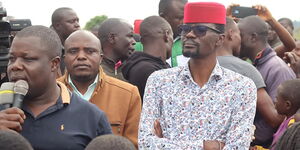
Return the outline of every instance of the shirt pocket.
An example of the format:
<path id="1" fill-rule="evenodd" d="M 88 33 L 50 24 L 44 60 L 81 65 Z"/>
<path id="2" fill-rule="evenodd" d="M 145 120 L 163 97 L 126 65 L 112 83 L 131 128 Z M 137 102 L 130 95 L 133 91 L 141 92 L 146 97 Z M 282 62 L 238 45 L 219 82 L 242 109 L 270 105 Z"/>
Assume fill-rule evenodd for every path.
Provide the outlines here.
<path id="1" fill-rule="evenodd" d="M 121 135 L 122 137 L 123 127 L 123 123 L 120 121 L 111 121 L 110 124 L 112 128 L 113 133 L 117 135 Z"/>

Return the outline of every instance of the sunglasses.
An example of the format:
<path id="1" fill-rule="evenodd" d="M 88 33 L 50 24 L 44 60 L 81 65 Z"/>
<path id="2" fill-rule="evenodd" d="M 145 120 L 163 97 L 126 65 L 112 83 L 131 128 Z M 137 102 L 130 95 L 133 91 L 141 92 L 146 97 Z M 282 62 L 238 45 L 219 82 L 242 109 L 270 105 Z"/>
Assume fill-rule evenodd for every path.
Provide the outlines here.
<path id="1" fill-rule="evenodd" d="M 185 35 L 192 31 L 196 34 L 194 35 L 201 36 L 205 36 L 208 29 L 209 30 L 213 31 L 219 34 L 222 33 L 222 32 L 218 30 L 207 26 L 201 25 L 192 26 L 187 24 L 183 24 L 179 26 L 179 31 L 180 35 Z"/>

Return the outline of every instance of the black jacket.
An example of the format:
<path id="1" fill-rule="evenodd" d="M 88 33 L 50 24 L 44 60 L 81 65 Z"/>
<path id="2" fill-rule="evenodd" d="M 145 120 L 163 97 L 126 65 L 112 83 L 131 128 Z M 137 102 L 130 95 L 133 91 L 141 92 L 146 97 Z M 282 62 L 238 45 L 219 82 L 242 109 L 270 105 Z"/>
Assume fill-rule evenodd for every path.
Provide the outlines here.
<path id="1" fill-rule="evenodd" d="M 163 69 L 170 68 L 169 64 L 165 62 L 163 62 L 160 58 L 152 56 L 143 52 L 134 52 L 126 61 L 126 63 L 123 68 L 122 71 L 124 78 L 130 83 L 137 86 L 139 90 L 142 99 L 143 99 L 144 91 L 147 80 L 150 75 L 155 71 Z"/>

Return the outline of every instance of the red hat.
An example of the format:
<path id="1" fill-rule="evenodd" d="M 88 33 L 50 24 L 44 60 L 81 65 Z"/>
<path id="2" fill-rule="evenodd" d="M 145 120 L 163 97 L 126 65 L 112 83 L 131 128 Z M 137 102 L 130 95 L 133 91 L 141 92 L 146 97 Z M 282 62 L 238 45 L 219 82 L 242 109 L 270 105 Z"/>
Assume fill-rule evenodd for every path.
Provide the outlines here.
<path id="1" fill-rule="evenodd" d="M 139 34 L 140 34 L 140 24 L 141 24 L 143 20 L 138 20 L 138 19 L 134 21 L 134 33 Z"/>
<path id="2" fill-rule="evenodd" d="M 184 23 L 211 23 L 222 24 L 226 24 L 226 11 L 225 6 L 219 3 L 213 2 L 190 2 L 185 5 L 184 14 Z"/>

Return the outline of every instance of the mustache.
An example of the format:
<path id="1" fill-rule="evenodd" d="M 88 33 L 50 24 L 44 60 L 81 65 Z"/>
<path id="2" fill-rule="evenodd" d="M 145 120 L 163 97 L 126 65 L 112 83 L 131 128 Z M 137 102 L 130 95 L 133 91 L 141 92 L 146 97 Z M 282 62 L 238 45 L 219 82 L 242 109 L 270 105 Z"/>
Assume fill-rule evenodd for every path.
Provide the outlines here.
<path id="1" fill-rule="evenodd" d="M 183 45 L 188 44 L 192 45 L 199 46 L 199 43 L 198 43 L 191 39 L 188 39 L 183 41 Z"/>

